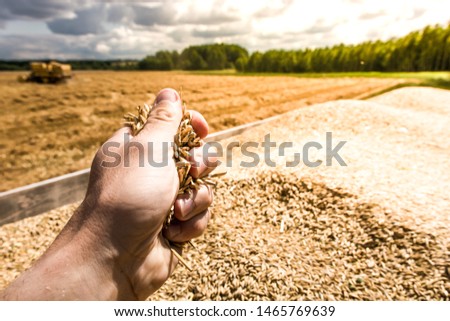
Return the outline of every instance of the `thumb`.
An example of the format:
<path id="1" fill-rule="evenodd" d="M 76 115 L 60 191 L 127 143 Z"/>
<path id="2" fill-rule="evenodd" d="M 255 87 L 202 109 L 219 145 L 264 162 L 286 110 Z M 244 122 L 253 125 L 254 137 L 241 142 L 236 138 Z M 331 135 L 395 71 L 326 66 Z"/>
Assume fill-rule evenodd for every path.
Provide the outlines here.
<path id="1" fill-rule="evenodd" d="M 159 92 L 155 99 L 154 106 L 142 131 L 147 135 L 151 135 L 153 141 L 172 142 L 182 119 L 182 103 L 179 94 L 174 89 L 166 88 Z"/>

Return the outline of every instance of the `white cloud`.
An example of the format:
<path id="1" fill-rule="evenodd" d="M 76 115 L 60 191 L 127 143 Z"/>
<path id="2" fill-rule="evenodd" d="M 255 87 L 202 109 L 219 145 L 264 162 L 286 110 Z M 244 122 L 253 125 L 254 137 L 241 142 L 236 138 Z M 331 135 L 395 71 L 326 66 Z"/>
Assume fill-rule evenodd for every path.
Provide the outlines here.
<path id="1" fill-rule="evenodd" d="M 96 51 L 101 54 L 107 54 L 111 51 L 111 47 L 104 43 L 98 43 L 95 48 Z"/>
<path id="2" fill-rule="evenodd" d="M 240 0 L 208 1 L 195 0 L 155 1 L 111 1 L 82 0 L 63 2 L 56 0 L 0 0 L 0 54 L 0 59 L 48 57 L 57 58 L 69 57 L 88 58 L 140 58 L 161 49 L 178 50 L 193 44 L 217 42 L 231 42 L 240 44 L 252 51 L 273 48 L 297 48 L 314 47 L 344 43 L 356 43 L 380 38 L 384 40 L 422 28 L 428 24 L 445 23 L 449 21 L 447 0 L 322 0 L 244 1 Z"/>

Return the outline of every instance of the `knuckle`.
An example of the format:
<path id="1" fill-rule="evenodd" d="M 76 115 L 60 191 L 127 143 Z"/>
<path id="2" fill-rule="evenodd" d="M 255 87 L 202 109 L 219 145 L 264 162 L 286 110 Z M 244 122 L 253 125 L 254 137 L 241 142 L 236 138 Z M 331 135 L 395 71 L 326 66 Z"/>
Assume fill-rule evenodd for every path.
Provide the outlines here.
<path id="1" fill-rule="evenodd" d="M 164 101 L 160 103 L 159 103 L 157 107 L 154 108 L 149 119 L 149 122 L 159 121 L 163 121 L 168 122 L 175 120 L 177 116 L 176 109 L 175 111 L 176 106 L 172 103 L 168 101 Z"/>

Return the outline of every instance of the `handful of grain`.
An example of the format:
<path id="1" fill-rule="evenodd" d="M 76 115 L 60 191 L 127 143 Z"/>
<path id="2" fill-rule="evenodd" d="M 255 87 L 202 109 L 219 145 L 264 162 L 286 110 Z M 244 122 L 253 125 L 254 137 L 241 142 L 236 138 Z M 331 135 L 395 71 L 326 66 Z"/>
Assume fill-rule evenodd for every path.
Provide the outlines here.
<path id="1" fill-rule="evenodd" d="M 179 180 L 179 188 L 178 195 L 186 193 L 191 193 L 195 190 L 198 190 L 200 186 L 205 184 L 214 185 L 216 184 L 210 179 L 215 176 L 223 175 L 225 173 L 219 173 L 215 175 L 210 174 L 204 178 L 195 178 L 190 175 L 191 164 L 189 161 L 189 151 L 193 148 L 202 146 L 203 142 L 194 130 L 191 123 L 192 117 L 191 113 L 186 110 L 185 104 L 183 104 L 183 116 L 174 139 L 174 159 L 177 169 Z M 142 106 L 137 107 L 138 115 L 130 113 L 124 115 L 125 125 L 130 127 L 134 136 L 138 134 L 143 128 L 150 114 L 153 107 L 146 104 Z M 170 242 L 172 252 L 187 269 L 192 270 L 173 247 L 181 247 L 185 244 Z M 165 222 L 166 227 L 171 223 L 174 213 L 174 206 L 172 205 Z"/>

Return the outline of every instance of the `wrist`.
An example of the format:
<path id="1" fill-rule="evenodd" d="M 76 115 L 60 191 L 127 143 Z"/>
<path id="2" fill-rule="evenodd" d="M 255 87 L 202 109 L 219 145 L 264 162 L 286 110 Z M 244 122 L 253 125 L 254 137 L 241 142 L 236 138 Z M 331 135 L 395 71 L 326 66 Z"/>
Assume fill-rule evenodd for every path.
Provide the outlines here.
<path id="1" fill-rule="evenodd" d="M 84 202 L 78 209 L 69 222 L 60 236 L 61 240 L 57 239 L 54 243 L 54 247 L 49 254 L 50 258 L 61 256 L 60 264 L 69 261 L 73 262 L 69 269 L 74 276 L 74 281 L 80 283 L 81 287 L 76 286 L 75 288 L 82 288 L 84 283 L 84 291 L 83 295 L 90 300 L 136 300 L 137 298 L 131 285 L 130 279 L 121 268 L 119 252 L 112 243 L 111 230 L 100 221 L 105 217 L 104 213 L 98 213 L 99 208 L 93 206 L 89 206 Z M 59 266 L 63 270 L 64 266 Z"/>
<path id="2" fill-rule="evenodd" d="M 160 231 L 162 226 L 151 227 L 133 222 L 135 227 L 131 230 L 125 225 L 130 223 L 125 210 L 119 210 L 115 207 L 108 207 L 109 202 L 104 202 L 100 205 L 86 201 L 80 208 L 79 218 L 74 221 L 82 221 L 90 237 L 94 243 L 91 248 L 100 248 L 104 256 L 100 262 L 100 266 L 109 266 L 114 270 L 105 272 L 112 274 L 118 290 L 116 299 L 144 300 L 161 287 L 173 271 L 178 261 L 172 255 L 169 244 Z"/>

